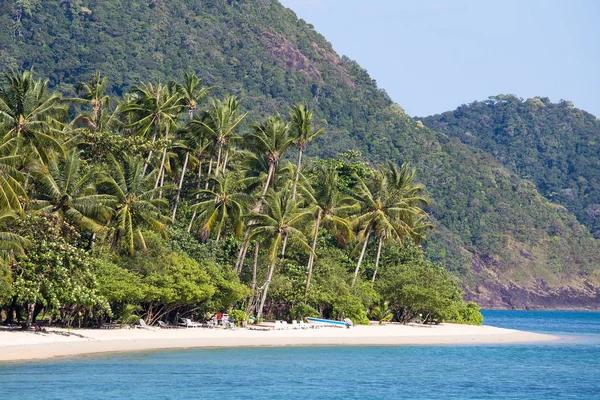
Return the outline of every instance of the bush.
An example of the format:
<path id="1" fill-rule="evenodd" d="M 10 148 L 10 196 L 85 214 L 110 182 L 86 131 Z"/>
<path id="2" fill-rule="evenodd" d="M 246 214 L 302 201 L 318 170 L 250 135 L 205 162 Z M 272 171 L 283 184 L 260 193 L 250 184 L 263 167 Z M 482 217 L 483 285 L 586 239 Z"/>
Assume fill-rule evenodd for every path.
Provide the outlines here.
<path id="1" fill-rule="evenodd" d="M 235 320 L 237 327 L 241 326 L 243 321 L 248 321 L 248 317 L 245 311 L 237 309 L 233 310 L 229 313 L 231 317 Z"/>
<path id="2" fill-rule="evenodd" d="M 299 303 L 290 309 L 290 314 L 293 319 L 299 320 L 303 320 L 307 317 L 315 317 L 319 316 L 318 311 L 309 305 L 304 303 Z"/>
<path id="3" fill-rule="evenodd" d="M 480 311 L 480 307 L 476 303 L 472 302 L 468 302 L 465 306 L 461 307 L 458 311 L 458 316 L 455 322 L 464 324 L 477 325 L 482 325 L 483 321 L 483 316 Z"/>

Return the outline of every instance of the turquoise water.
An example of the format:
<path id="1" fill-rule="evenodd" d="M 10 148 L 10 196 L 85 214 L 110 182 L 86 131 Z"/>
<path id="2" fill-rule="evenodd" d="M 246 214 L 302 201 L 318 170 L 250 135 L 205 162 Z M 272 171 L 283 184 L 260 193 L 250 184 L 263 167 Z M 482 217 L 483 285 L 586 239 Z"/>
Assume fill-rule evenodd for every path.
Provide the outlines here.
<path id="1" fill-rule="evenodd" d="M 49 361 L 0 364 L 0 399 L 118 399 L 222 398 L 301 399 L 396 399 L 400 398 L 445 399 L 600 399 L 600 313 L 581 312 L 486 311 L 486 325 L 560 334 L 564 338 L 558 343 L 515 345 L 426 346 L 394 347 L 324 347 L 188 350 L 82 357 Z"/>

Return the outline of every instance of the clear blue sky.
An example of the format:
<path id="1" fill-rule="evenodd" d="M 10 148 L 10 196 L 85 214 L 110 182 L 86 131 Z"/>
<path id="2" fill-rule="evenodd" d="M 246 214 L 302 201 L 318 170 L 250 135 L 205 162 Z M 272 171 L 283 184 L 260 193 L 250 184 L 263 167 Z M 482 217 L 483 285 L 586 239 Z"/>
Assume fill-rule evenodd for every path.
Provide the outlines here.
<path id="1" fill-rule="evenodd" d="M 493 94 L 513 94 L 525 98 L 536 96 L 549 97 L 552 101 L 571 100 L 575 106 L 600 117 L 600 1 L 592 0 L 429 0 L 279 0 L 329 40 L 337 52 L 359 62 L 370 74 L 410 116 L 423 116 L 454 109 L 461 104 L 484 99 Z"/>

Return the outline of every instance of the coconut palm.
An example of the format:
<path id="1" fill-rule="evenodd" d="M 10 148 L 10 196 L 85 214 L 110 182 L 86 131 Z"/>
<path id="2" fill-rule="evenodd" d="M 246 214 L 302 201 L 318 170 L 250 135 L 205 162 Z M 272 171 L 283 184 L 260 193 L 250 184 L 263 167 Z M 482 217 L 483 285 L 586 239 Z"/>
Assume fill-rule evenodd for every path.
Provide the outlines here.
<path id="1" fill-rule="evenodd" d="M 262 191 L 262 196 L 264 196 L 275 178 L 275 171 L 280 159 L 284 156 L 289 147 L 294 143 L 294 139 L 289 135 L 289 125 L 282 120 L 279 115 L 267 117 L 263 124 L 252 124 L 251 127 L 253 131 L 244 137 L 244 144 L 246 148 L 255 154 L 258 159 L 262 158 L 266 160 L 268 164 L 268 170 Z"/>
<path id="2" fill-rule="evenodd" d="M 217 160 L 215 172 L 215 176 L 218 176 L 221 169 L 221 164 L 223 157 L 223 148 L 227 152 L 231 143 L 240 138 L 235 131 L 248 113 L 239 114 L 239 101 L 233 96 L 221 100 L 213 100 L 209 111 L 205 114 L 205 118 L 189 121 L 192 128 L 197 123 L 201 124 L 209 138 L 213 140 L 217 150 Z"/>
<path id="3" fill-rule="evenodd" d="M 305 295 L 307 295 L 310 287 L 311 279 L 316 247 L 320 226 L 323 225 L 331 231 L 340 233 L 347 242 L 352 235 L 350 222 L 347 216 L 357 210 L 358 204 L 353 198 L 340 193 L 337 170 L 331 166 L 317 167 L 315 184 L 313 186 L 313 193 L 305 193 L 305 197 L 311 202 L 311 208 L 316 216 L 313 230 L 312 251 L 310 254 L 307 269 L 307 277 Z"/>
<path id="4" fill-rule="evenodd" d="M 298 156 L 296 170 L 292 192 L 292 197 L 295 201 L 298 180 L 301 167 L 302 156 L 309 142 L 316 138 L 320 134 L 325 131 L 323 127 L 314 131 L 312 130 L 313 116 L 313 112 L 304 105 L 302 104 L 297 104 L 290 112 L 291 135 L 295 140 L 298 151 Z"/>
<path id="5" fill-rule="evenodd" d="M 94 169 L 86 169 L 81 162 L 79 150 L 71 150 L 64 159 L 56 157 L 52 158 L 47 165 L 38 163 L 33 166 L 31 172 L 36 184 L 32 206 L 42 212 L 57 215 L 60 221 L 65 221 L 72 225 L 95 233 L 101 229 L 100 223 L 106 223 L 110 216 L 110 209 L 107 204 L 111 199 L 109 195 L 97 194 L 95 186 L 99 176 L 98 172 Z"/>
<path id="6" fill-rule="evenodd" d="M 27 198 L 27 194 L 22 185 L 23 179 L 23 175 L 17 168 L 22 156 L 17 153 L 19 138 L 2 137 L 0 140 L 0 211 L 9 210 L 21 213 L 23 205 Z"/>
<path id="7" fill-rule="evenodd" d="M 130 126 L 137 128 L 139 134 L 146 137 L 151 128 L 153 130 L 152 143 L 156 142 L 160 130 L 164 128 L 164 139 L 168 140 L 169 132 L 169 128 L 175 124 L 181 106 L 179 102 L 180 94 L 164 85 L 158 85 L 147 84 L 140 86 L 136 86 L 132 88 L 133 99 L 121 108 L 124 114 L 134 114 L 134 121 Z M 144 175 L 152 157 L 153 151 L 150 150 L 143 168 Z M 161 163 L 159 177 L 164 167 L 164 161 L 166 157 L 166 148 Z"/>
<path id="8" fill-rule="evenodd" d="M 241 236 L 243 228 L 243 221 L 242 216 L 247 212 L 247 207 L 251 200 L 251 196 L 241 191 L 235 189 L 240 189 L 239 184 L 233 175 L 228 174 L 212 178 L 214 184 L 214 188 L 210 190 L 201 190 L 197 193 L 202 200 L 191 207 L 199 212 L 198 218 L 204 223 L 201 229 L 202 238 L 206 238 L 211 232 L 216 231 L 216 241 L 218 242 L 227 225 L 233 226 L 233 231 L 235 236 Z"/>
<path id="9" fill-rule="evenodd" d="M 251 212 L 248 216 L 248 222 L 250 233 L 249 240 L 258 240 L 266 244 L 269 263 L 267 278 L 262 288 L 262 295 L 256 317 L 261 318 L 269 287 L 273 274 L 278 253 L 281 247 L 281 260 L 284 260 L 286 248 L 282 245 L 285 235 L 311 253 L 311 248 L 307 243 L 304 235 L 300 229 L 307 219 L 311 218 L 312 212 L 306 209 L 298 209 L 296 202 L 292 201 L 290 191 L 287 187 L 282 190 L 276 192 L 272 190 L 265 195 L 262 212 Z"/>
<path id="10" fill-rule="evenodd" d="M 17 215 L 13 212 L 9 210 L 2 210 L 0 213 L 0 263 L 5 265 L 9 263 L 13 260 L 15 255 L 24 255 L 24 249 L 30 245 L 30 242 L 26 239 L 17 234 L 4 230 L 17 220 L 16 219 Z M 1 275 L 0 279 L 4 278 Z M 0 272 L 2 272 L 1 268 Z"/>
<path id="11" fill-rule="evenodd" d="M 134 253 L 136 244 L 141 248 L 146 249 L 145 241 L 142 230 L 151 230 L 157 232 L 164 232 L 168 218 L 162 215 L 161 209 L 169 205 L 165 200 L 152 198 L 157 189 L 152 189 L 153 174 L 143 175 L 144 162 L 141 158 L 125 155 L 121 164 L 112 156 L 109 167 L 110 175 L 103 178 L 98 186 L 102 193 L 112 196 L 111 204 L 113 211 L 112 217 L 109 223 L 109 239 L 112 251 L 125 250 L 130 254 Z"/>
<path id="12" fill-rule="evenodd" d="M 186 142 L 188 147 L 193 153 L 193 159 L 197 165 L 197 179 L 196 190 L 200 190 L 202 182 L 202 167 L 210 152 L 211 142 L 202 135 L 201 131 L 188 131 L 187 141 Z M 195 209 L 186 232 L 190 232 L 197 214 Z M 179 197 L 176 197 L 172 220 L 174 221 Z M 210 171 L 212 164 L 212 157 L 210 158 L 207 175 L 210 175 L 211 171 Z M 180 192 L 183 181 L 181 179 L 179 184 L 178 195 Z M 206 181 L 207 185 L 204 189 L 208 189 L 208 178 Z M 199 197 L 196 194 L 196 199 Z"/>
<path id="13" fill-rule="evenodd" d="M 401 245 L 403 239 L 412 235 L 414 231 L 410 223 L 415 221 L 414 216 L 427 215 L 419 206 L 428 202 L 420 194 L 424 186 L 413 183 L 415 171 L 406 164 L 399 169 L 393 164 L 389 164 L 387 168 L 383 167 L 374 172 L 368 183 L 358 176 L 355 197 L 361 206 L 361 211 L 354 222 L 360 231 L 359 238 L 362 243 L 362 247 L 351 286 L 355 285 L 370 236 L 374 232 L 379 238 L 375 270 L 376 275 L 383 243 L 393 241 Z"/>
<path id="14" fill-rule="evenodd" d="M 28 149 L 21 154 L 30 154 L 46 163 L 53 152 L 63 153 L 63 146 L 58 138 L 60 134 L 59 121 L 66 114 L 67 108 L 60 104 L 61 96 L 56 93 L 49 93 L 46 81 L 34 79 L 32 70 L 20 74 L 14 71 L 4 74 L 2 83 L 0 87 L 0 126 L 6 126 L 5 138 L 17 137 L 22 139 L 21 145 Z"/>
<path id="15" fill-rule="evenodd" d="M 85 113 L 79 115 L 76 119 L 80 123 L 84 122 L 91 130 L 96 131 L 102 128 L 101 124 L 104 111 L 110 108 L 110 97 L 104 93 L 106 93 L 106 77 L 101 76 L 100 72 L 95 72 L 89 82 L 79 82 L 76 87 L 77 94 L 81 97 L 64 99 L 75 104 L 89 105 L 92 112 L 91 114 Z"/>
<path id="16" fill-rule="evenodd" d="M 202 81 L 194 72 L 190 73 L 184 72 L 184 82 L 180 83 L 173 81 L 169 83 L 173 86 L 175 92 L 179 94 L 180 98 L 179 99 L 180 104 L 188 111 L 188 119 L 191 120 L 194 118 L 194 113 L 197 109 L 198 103 L 206 97 L 215 87 L 206 87 L 202 85 Z"/>
<path id="17" fill-rule="evenodd" d="M 275 179 L 275 175 L 279 161 L 293 143 L 293 139 L 289 135 L 289 125 L 282 120 L 279 115 L 267 117 L 263 124 L 251 124 L 252 132 L 244 136 L 244 146 L 250 151 L 245 162 L 247 164 L 253 164 L 258 167 L 267 165 L 267 172 L 262 187 L 261 195 L 253 210 L 258 212 L 261 207 L 262 199 Z M 249 243 L 249 231 L 247 231 L 242 243 L 235 266 L 238 271 L 241 271 Z M 252 172 L 246 165 L 246 171 Z M 258 168 L 259 173 L 259 177 L 263 177 Z"/>

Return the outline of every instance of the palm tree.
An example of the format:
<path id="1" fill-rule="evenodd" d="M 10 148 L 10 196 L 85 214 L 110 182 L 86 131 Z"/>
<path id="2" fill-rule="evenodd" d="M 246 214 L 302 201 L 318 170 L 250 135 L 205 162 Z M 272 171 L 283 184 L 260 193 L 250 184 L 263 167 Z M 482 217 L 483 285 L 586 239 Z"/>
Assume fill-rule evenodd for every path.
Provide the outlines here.
<path id="1" fill-rule="evenodd" d="M 133 100 L 122 106 L 122 112 L 128 114 L 135 114 L 135 120 L 130 126 L 137 127 L 140 135 L 146 136 L 150 129 L 153 129 L 152 144 L 156 141 L 160 130 L 164 127 L 165 131 L 164 139 L 168 141 L 169 129 L 175 122 L 181 107 L 179 103 L 180 94 L 172 90 L 168 86 L 162 85 L 157 85 L 147 84 L 142 86 L 136 86 L 132 88 Z M 153 151 L 151 149 L 142 170 L 144 175 L 152 157 Z M 159 176 L 161 175 L 166 155 L 166 147 L 161 164 Z"/>
<path id="2" fill-rule="evenodd" d="M 289 135 L 289 125 L 282 120 L 279 115 L 267 117 L 263 124 L 252 124 L 251 127 L 253 131 L 245 136 L 243 142 L 246 148 L 251 152 L 247 158 L 251 163 L 261 165 L 267 165 L 268 170 L 264 181 L 260 198 L 253 208 L 254 211 L 260 211 L 262 200 L 270 186 L 275 179 L 275 173 L 280 159 L 293 143 L 293 139 Z M 235 268 L 241 272 L 248 246 L 250 242 L 249 237 L 250 232 L 247 231 L 243 240 L 237 259 Z"/>
<path id="3" fill-rule="evenodd" d="M 6 138 L 15 137 L 23 139 L 21 145 L 33 152 L 37 159 L 47 162 L 53 151 L 64 152 L 60 140 L 56 138 L 60 133 L 58 120 L 66 114 L 67 108 L 59 104 L 61 97 L 58 93 L 49 93 L 46 81 L 33 79 L 33 70 L 20 73 L 13 71 L 4 74 L 4 79 L 0 88 L 0 126 L 4 125 L 7 129 L 5 134 Z"/>
<path id="4" fill-rule="evenodd" d="M 47 165 L 39 163 L 32 166 L 32 175 L 35 181 L 35 199 L 32 203 L 35 208 L 45 213 L 57 215 L 60 221 L 65 221 L 75 226 L 93 232 L 101 230 L 99 223 L 106 223 L 110 217 L 110 209 L 107 204 L 112 198 L 107 195 L 97 194 L 95 186 L 99 176 L 96 170 L 90 168 L 86 171 L 79 156 L 80 152 L 74 149 L 67 154 L 65 159 L 52 158 Z"/>
<path id="5" fill-rule="evenodd" d="M 230 96 L 222 101 L 218 100 L 213 100 L 210 110 L 206 113 L 205 118 L 197 121 L 195 120 L 190 121 L 190 126 L 199 123 L 204 128 L 207 134 L 215 143 L 217 150 L 217 160 L 215 176 L 218 176 L 221 168 L 222 154 L 224 148 L 227 152 L 231 143 L 240 137 L 234 132 L 248 113 L 239 114 L 239 102 L 234 96 Z"/>
<path id="6" fill-rule="evenodd" d="M 195 210 L 200 210 L 199 217 L 204 223 L 201 229 L 202 235 L 205 239 L 212 231 L 216 231 L 216 241 L 218 242 L 227 224 L 232 225 L 235 236 L 240 236 L 243 229 L 243 221 L 242 217 L 246 212 L 252 196 L 240 191 L 235 190 L 239 188 L 239 184 L 233 175 L 228 174 L 212 178 L 215 184 L 214 189 L 208 190 L 200 190 L 198 193 L 202 200 L 191 207 Z"/>
<path id="7" fill-rule="evenodd" d="M 298 158 L 295 177 L 293 186 L 292 197 L 295 201 L 298 180 L 301 167 L 302 156 L 309 142 L 316 138 L 320 134 L 325 131 L 323 127 L 315 131 L 312 130 L 313 114 L 304 104 L 298 104 L 290 111 L 291 131 L 291 136 L 295 138 L 296 144 L 298 151 Z"/>
<path id="8" fill-rule="evenodd" d="M 264 212 L 251 212 L 248 217 L 249 220 L 250 240 L 259 240 L 267 245 L 269 265 L 267 274 L 267 278 L 262 288 L 262 294 L 257 314 L 257 318 L 261 318 L 269 287 L 272 278 L 280 246 L 281 248 L 281 260 L 284 260 L 286 248 L 283 245 L 283 238 L 287 236 L 310 252 L 310 247 L 307 243 L 304 235 L 300 229 L 307 219 L 311 217 L 311 210 L 299 210 L 296 203 L 291 199 L 291 195 L 288 189 L 284 188 L 283 190 L 276 192 L 272 190 L 268 192 L 264 199 Z"/>
<path id="9" fill-rule="evenodd" d="M 16 221 L 16 216 L 11 210 L 2 210 L 0 213 L 0 267 L 9 263 L 13 260 L 15 255 L 25 255 L 24 249 L 30 245 L 30 242 L 26 239 L 15 233 L 3 230 Z M 0 279 L 4 278 L 0 274 Z M 0 272 L 2 272 L 1 267 Z"/>
<path id="10" fill-rule="evenodd" d="M 409 224 L 417 216 L 427 215 L 419 206 L 427 203 L 427 200 L 419 195 L 424 186 L 412 183 L 416 172 L 406 164 L 399 169 L 393 163 L 386 168 L 375 171 L 368 184 L 362 178 L 357 177 L 358 182 L 355 196 L 361 206 L 361 211 L 355 221 L 356 226 L 360 229 L 359 237 L 362 241 L 362 247 L 351 286 L 355 285 L 370 236 L 374 231 L 379 238 L 375 270 L 376 275 L 383 243 L 393 241 L 401 245 L 404 238 L 413 235 L 413 227 Z"/>
<path id="11" fill-rule="evenodd" d="M 253 131 L 244 137 L 244 144 L 246 148 L 252 152 L 258 157 L 265 156 L 268 163 L 268 172 L 263 187 L 261 197 L 265 195 L 269 187 L 274 180 L 276 168 L 280 160 L 294 141 L 289 135 L 289 125 L 282 120 L 280 116 L 269 116 L 263 124 L 252 124 L 251 127 Z"/>
<path id="12" fill-rule="evenodd" d="M 109 224 L 110 234 L 111 250 L 115 251 L 123 249 L 130 254 L 134 253 L 136 244 L 146 250 L 146 245 L 142 230 L 151 230 L 157 232 L 163 232 L 169 219 L 161 214 L 161 208 L 169 205 L 165 200 L 153 198 L 156 189 L 152 188 L 152 174 L 143 175 L 143 160 L 138 157 L 124 155 L 122 165 L 112 156 L 109 168 L 110 176 L 104 177 L 98 186 L 103 193 L 112 196 L 111 204 L 114 213 Z"/>
<path id="13" fill-rule="evenodd" d="M 22 156 L 17 153 L 19 138 L 3 137 L 0 140 L 0 211 L 9 210 L 21 213 L 24 206 L 21 204 L 27 200 L 27 194 L 22 185 L 23 180 L 23 176 L 17 167 Z"/>
<path id="14" fill-rule="evenodd" d="M 106 77 L 101 76 L 100 72 L 95 72 L 89 82 L 79 82 L 76 87 L 77 94 L 81 97 L 77 98 L 69 98 L 64 100 L 77 104 L 82 104 L 89 105 L 92 111 L 91 115 L 85 113 L 78 116 L 77 119 L 80 121 L 86 121 L 86 125 L 95 127 L 97 129 L 101 129 L 101 123 L 104 110 L 110 109 L 110 97 L 105 94 L 106 90 Z"/>
<path id="15" fill-rule="evenodd" d="M 194 72 L 190 73 L 184 72 L 184 80 L 183 84 L 173 81 L 169 83 L 174 87 L 174 91 L 178 93 L 180 97 L 179 102 L 188 112 L 188 120 L 192 120 L 194 116 L 194 113 L 197 109 L 198 103 L 206 97 L 215 87 L 206 87 L 202 85 L 202 81 Z"/>
<path id="16" fill-rule="evenodd" d="M 314 193 L 306 193 L 305 195 L 310 201 L 312 205 L 311 208 L 316 215 L 313 232 L 312 251 L 309 256 L 307 271 L 307 278 L 305 295 L 308 295 L 310 285 L 318 235 L 321 223 L 333 232 L 340 232 L 347 242 L 352 235 L 350 223 L 346 217 L 351 213 L 357 211 L 358 206 L 356 202 L 353 198 L 340 193 L 337 170 L 331 166 L 322 166 L 316 170 L 316 182 L 314 186 Z"/>
<path id="17" fill-rule="evenodd" d="M 201 131 L 188 131 L 187 142 L 188 147 L 193 150 L 193 157 L 197 165 L 197 181 L 196 190 L 200 190 L 202 182 L 202 169 L 203 163 L 206 159 L 209 152 L 210 154 L 210 148 L 211 142 L 202 135 Z M 190 232 L 197 214 L 197 210 L 194 211 L 186 232 Z M 179 198 L 179 194 L 181 190 L 182 181 L 181 179 L 173 213 L 173 222 Z M 212 166 L 212 157 L 209 162 Z M 210 175 L 210 166 L 207 175 Z M 207 184 L 205 189 L 209 189 Z M 199 197 L 196 194 L 196 199 Z M 206 181 L 208 185 L 208 178 Z"/>

